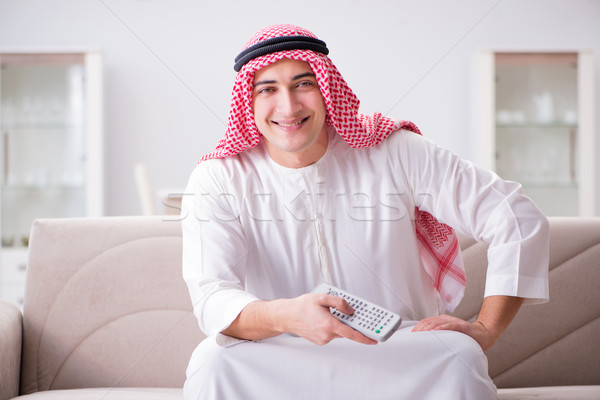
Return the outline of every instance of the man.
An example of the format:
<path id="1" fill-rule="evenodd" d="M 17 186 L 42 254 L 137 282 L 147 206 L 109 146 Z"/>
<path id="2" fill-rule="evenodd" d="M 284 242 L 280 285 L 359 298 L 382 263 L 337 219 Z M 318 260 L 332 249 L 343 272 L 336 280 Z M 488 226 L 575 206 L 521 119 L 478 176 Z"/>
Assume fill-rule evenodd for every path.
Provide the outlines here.
<path id="1" fill-rule="evenodd" d="M 326 45 L 305 29 L 284 24 L 259 30 L 236 60 L 236 78 L 227 133 L 214 153 L 205 156 L 190 178 L 183 204 L 183 271 L 201 329 L 208 335 L 193 354 L 184 391 L 186 399 L 357 399 L 368 398 L 413 399 L 496 399 L 496 390 L 487 373 L 487 364 L 483 351 L 494 344 L 525 300 L 529 303 L 547 301 L 548 221 L 524 195 L 518 184 L 502 180 L 424 139 L 413 124 L 377 115 L 365 116 L 358 113 L 358 101 L 328 57 Z M 353 309 L 339 297 L 309 293 L 322 280 L 402 315 L 402 328 L 387 341 L 379 344 L 333 318 L 329 306 L 351 315 Z M 454 232 L 451 227 L 490 244 L 485 300 L 476 322 L 470 323 L 441 313 L 455 308 L 462 296 L 465 278 Z"/>

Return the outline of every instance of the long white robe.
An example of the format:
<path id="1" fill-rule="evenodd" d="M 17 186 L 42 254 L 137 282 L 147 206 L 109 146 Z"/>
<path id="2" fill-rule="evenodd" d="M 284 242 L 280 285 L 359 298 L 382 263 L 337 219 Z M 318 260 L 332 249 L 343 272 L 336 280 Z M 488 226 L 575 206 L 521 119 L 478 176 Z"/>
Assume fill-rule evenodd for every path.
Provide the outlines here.
<path id="1" fill-rule="evenodd" d="M 441 298 L 421 265 L 414 225 L 414 206 L 429 212 L 458 231 L 490 243 L 485 296 L 502 295 L 525 297 L 527 302 L 541 302 L 548 298 L 547 273 L 548 259 L 546 218 L 522 193 L 520 185 L 499 179 L 495 174 L 478 168 L 416 134 L 405 131 L 396 132 L 376 147 L 353 149 L 330 128 L 329 145 L 323 157 L 315 164 L 299 169 L 286 168 L 271 161 L 262 144 L 234 157 L 202 162 L 192 173 L 182 205 L 184 249 L 183 270 L 200 327 L 211 338 L 201 345 L 190 362 L 187 389 L 200 385 L 197 371 L 206 368 L 203 352 L 223 338 L 220 334 L 250 301 L 294 297 L 311 291 L 318 282 L 324 280 L 400 314 L 407 321 L 416 321 L 454 307 L 460 300 L 460 291 L 451 299 Z M 337 343 L 320 348 L 331 369 L 344 369 L 346 364 L 326 355 L 326 349 L 353 345 Z M 402 363 L 404 349 L 381 354 L 394 363 Z M 302 371 L 316 361 L 310 358 L 296 366 Z M 261 344 L 287 340 L 273 338 Z M 234 345 L 229 352 L 244 352 Z M 257 344 L 244 343 L 244 348 Z"/>
<path id="2" fill-rule="evenodd" d="M 185 400 L 226 399 L 253 400 L 365 400 L 369 399 L 410 400 L 497 400 L 497 390 L 487 373 L 487 360 L 479 345 L 467 335 L 451 331 L 409 332 L 413 324 L 407 324 L 387 341 L 373 346 L 368 346 L 347 340 L 335 340 L 324 346 L 317 346 L 301 338 L 283 335 L 258 342 L 249 342 L 225 348 L 215 343 L 214 338 L 205 339 L 195 351 L 188 369 L 188 379 L 184 387 Z"/>

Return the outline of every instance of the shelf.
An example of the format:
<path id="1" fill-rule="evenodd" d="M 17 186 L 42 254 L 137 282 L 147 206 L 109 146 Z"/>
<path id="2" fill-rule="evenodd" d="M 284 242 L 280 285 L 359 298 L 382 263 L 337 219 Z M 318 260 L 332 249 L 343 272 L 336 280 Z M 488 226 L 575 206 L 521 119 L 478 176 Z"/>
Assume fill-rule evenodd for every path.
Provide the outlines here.
<path id="1" fill-rule="evenodd" d="M 555 189 L 578 189 L 578 185 L 574 182 L 570 183 L 562 183 L 558 182 L 554 183 L 547 183 L 531 181 L 525 181 L 521 180 L 520 182 L 524 188 L 537 189 L 550 189 L 554 190 Z"/>
<path id="2" fill-rule="evenodd" d="M 4 123 L 2 128 L 4 132 L 38 131 L 79 131 L 83 132 L 85 128 L 84 124 L 82 122 L 78 123 L 68 124 L 61 123 L 43 122 L 33 123 L 29 124 L 25 123 L 21 124 L 10 124 Z"/>
<path id="3" fill-rule="evenodd" d="M 42 192 L 61 192 L 79 190 L 84 190 L 86 185 L 82 184 L 75 184 L 71 185 L 65 184 L 50 184 L 46 185 L 26 184 L 5 184 L 1 185 L 1 190 L 8 192 L 22 192 L 26 191 L 29 192 L 33 191 Z"/>
<path id="4" fill-rule="evenodd" d="M 542 124 L 532 123 L 528 124 L 524 123 L 525 124 L 495 124 L 496 128 L 503 129 L 569 129 L 569 130 L 578 128 L 578 124 L 557 124 L 559 123 L 551 124 Z"/>

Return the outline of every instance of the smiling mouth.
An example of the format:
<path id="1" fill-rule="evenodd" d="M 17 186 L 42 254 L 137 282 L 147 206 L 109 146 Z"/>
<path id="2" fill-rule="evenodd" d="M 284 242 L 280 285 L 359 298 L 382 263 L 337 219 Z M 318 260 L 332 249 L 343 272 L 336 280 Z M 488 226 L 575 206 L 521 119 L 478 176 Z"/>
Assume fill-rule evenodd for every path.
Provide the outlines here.
<path id="1" fill-rule="evenodd" d="M 309 119 L 309 117 L 306 117 L 301 119 L 296 122 L 292 123 L 285 123 L 274 121 L 272 122 L 282 127 L 292 127 L 297 126 L 303 123 Z"/>

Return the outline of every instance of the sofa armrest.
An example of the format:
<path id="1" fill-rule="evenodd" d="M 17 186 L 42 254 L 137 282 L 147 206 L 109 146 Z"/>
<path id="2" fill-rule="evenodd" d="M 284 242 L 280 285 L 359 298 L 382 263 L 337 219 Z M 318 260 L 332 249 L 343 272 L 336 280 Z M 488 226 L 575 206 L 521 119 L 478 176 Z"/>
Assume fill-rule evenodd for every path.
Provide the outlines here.
<path id="1" fill-rule="evenodd" d="M 22 328 L 22 315 L 19 309 L 15 305 L 4 302 L 0 302 L 0 400 L 6 400 L 15 397 L 19 394 L 19 388 L 21 364 Z"/>

